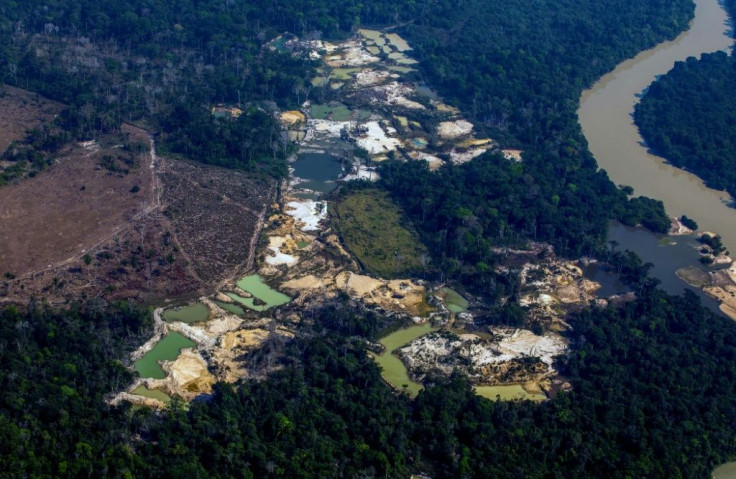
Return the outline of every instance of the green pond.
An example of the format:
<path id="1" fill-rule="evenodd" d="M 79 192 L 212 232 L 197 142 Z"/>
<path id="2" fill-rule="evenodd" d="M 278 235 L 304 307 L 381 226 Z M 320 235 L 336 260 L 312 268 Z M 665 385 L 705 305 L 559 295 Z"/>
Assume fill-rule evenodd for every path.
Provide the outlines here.
<path id="1" fill-rule="evenodd" d="M 502 386 L 478 386 L 474 387 L 476 394 L 489 399 L 494 400 L 498 397 L 502 400 L 506 400 L 523 399 L 535 401 L 542 401 L 548 398 L 542 394 L 535 394 L 529 393 L 523 389 L 521 385 L 504 385 Z"/>
<path id="2" fill-rule="evenodd" d="M 719 466 L 713 471 L 712 476 L 715 479 L 736 479 L 736 462 L 729 462 Z"/>
<path id="3" fill-rule="evenodd" d="M 245 311 L 240 307 L 234 304 L 219 301 L 215 301 L 216 304 L 223 309 L 234 314 L 240 315 L 244 315 Z"/>
<path id="4" fill-rule="evenodd" d="M 416 69 L 410 67 L 402 66 L 398 66 L 393 65 L 385 67 L 389 70 L 404 74 L 411 72 L 416 71 Z"/>
<path id="5" fill-rule="evenodd" d="M 270 45 L 274 47 L 276 51 L 280 52 L 284 52 L 286 49 L 285 44 L 287 40 L 283 37 L 280 37 L 270 42 Z"/>
<path id="6" fill-rule="evenodd" d="M 189 324 L 207 321 L 209 314 L 209 310 L 203 303 L 197 303 L 190 306 L 181 307 L 164 311 L 163 315 L 163 319 L 168 322 L 181 322 Z"/>
<path id="7" fill-rule="evenodd" d="M 262 278 L 258 275 L 251 275 L 241 279 L 236 283 L 239 288 L 250 293 L 254 298 L 249 298 L 245 298 L 233 293 L 225 293 L 232 299 L 255 311 L 263 311 L 273 307 L 282 305 L 287 303 L 292 299 L 278 291 L 273 289 L 264 283 Z M 266 304 L 256 305 L 254 304 L 254 299 L 255 297 Z"/>
<path id="8" fill-rule="evenodd" d="M 141 377 L 146 378 L 163 379 L 166 375 L 158 362 L 162 360 L 175 360 L 182 349 L 197 346 L 194 342 L 177 332 L 171 332 L 165 336 L 149 351 L 134 364 L 135 369 Z"/>
<path id="9" fill-rule="evenodd" d="M 311 82 L 314 87 L 321 87 L 327 85 L 329 81 L 328 77 L 317 76 L 312 79 Z"/>
<path id="10" fill-rule="evenodd" d="M 468 301 L 464 298 L 458 293 L 450 288 L 444 287 L 439 291 L 444 295 L 444 301 L 448 309 L 453 313 L 458 313 L 466 311 L 469 305 Z"/>
<path id="11" fill-rule="evenodd" d="M 366 29 L 359 29 L 358 32 L 360 35 L 366 38 L 375 42 L 379 42 L 383 43 L 383 39 L 381 38 L 383 34 L 381 31 Z"/>
<path id="12" fill-rule="evenodd" d="M 331 105 L 327 104 L 316 104 L 311 106 L 311 114 L 314 119 L 326 119 L 330 116 L 333 121 L 349 121 L 352 111 L 346 106 L 342 104 Z"/>
<path id="13" fill-rule="evenodd" d="M 397 389 L 406 391 L 410 397 L 415 397 L 423 387 L 422 384 L 412 381 L 404 364 L 399 357 L 393 354 L 394 351 L 406 345 L 415 339 L 438 330 L 438 327 L 434 327 L 429 323 L 424 323 L 395 331 L 378 341 L 385 347 L 385 351 L 380 355 L 369 353 L 380 367 L 383 379 Z M 502 400 L 525 399 L 535 401 L 540 401 L 546 399 L 545 395 L 528 393 L 519 385 L 506 385 L 502 386 L 479 386 L 474 388 L 478 395 L 494 400 L 499 396 Z M 462 334 L 460 330 L 455 333 Z"/>
<path id="14" fill-rule="evenodd" d="M 159 400 L 165 403 L 169 403 L 171 401 L 171 397 L 163 391 L 152 389 L 148 389 L 145 385 L 140 385 L 131 392 L 131 394 Z"/>
<path id="15" fill-rule="evenodd" d="M 423 387 L 422 385 L 413 381 L 409 378 L 407 370 L 401 359 L 391 353 L 415 339 L 438 329 L 429 323 L 425 323 L 420 325 L 412 326 L 408 328 L 398 330 L 381 339 L 380 343 L 385 347 L 385 351 L 380 355 L 371 354 L 376 362 L 382 369 L 381 374 L 384 380 L 399 390 L 405 390 L 411 397 L 415 397 Z"/>
<path id="16" fill-rule="evenodd" d="M 385 35 L 386 40 L 394 46 L 398 50 L 402 52 L 404 51 L 411 50 L 411 48 L 406 41 L 397 34 L 393 33 L 390 33 Z"/>
<path id="17" fill-rule="evenodd" d="M 353 74 L 361 70 L 360 68 L 334 68 L 330 74 L 330 78 L 336 80 L 341 80 L 346 81 L 351 79 Z"/>
<path id="18" fill-rule="evenodd" d="M 421 149 L 419 150 L 426 148 L 428 144 L 427 140 L 423 138 L 411 138 L 409 141 L 412 146 L 416 149 Z"/>

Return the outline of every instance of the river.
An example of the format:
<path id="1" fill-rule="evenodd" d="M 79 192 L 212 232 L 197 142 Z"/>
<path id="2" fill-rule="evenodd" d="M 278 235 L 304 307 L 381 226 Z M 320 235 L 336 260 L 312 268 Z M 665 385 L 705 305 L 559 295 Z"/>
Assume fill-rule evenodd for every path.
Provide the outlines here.
<path id="1" fill-rule="evenodd" d="M 664 159 L 650 153 L 633 122 L 633 110 L 641 95 L 658 76 L 667 73 L 677 61 L 682 61 L 689 57 L 717 51 L 728 51 L 733 43 L 728 16 L 717 0 L 695 0 L 695 17 L 689 29 L 672 41 L 662 43 L 620 64 L 611 72 L 601 78 L 593 87 L 582 94 L 578 116 L 590 149 L 601 168 L 606 170 L 613 183 L 632 186 L 636 194 L 648 196 L 663 201 L 667 212 L 674 216 L 686 215 L 696 220 L 702 230 L 715 231 L 723 237 L 724 243 L 731 252 L 736 252 L 736 209 L 731 207 L 733 200 L 727 193 L 706 188 L 699 178 L 685 171 L 668 165 Z M 736 463 L 727 463 L 714 470 L 714 476 L 723 479 L 736 477 Z M 644 261 L 652 260 L 644 254 Z"/>
<path id="2" fill-rule="evenodd" d="M 729 206 L 732 201 L 727 193 L 706 188 L 699 178 L 681 169 L 669 166 L 663 158 L 650 154 L 645 146 L 631 115 L 642 93 L 658 76 L 667 73 L 679 61 L 708 52 L 727 51 L 732 44 L 727 14 L 716 0 L 696 0 L 695 16 L 690 29 L 671 41 L 662 43 L 618 65 L 616 69 L 602 77 L 593 87 L 582 94 L 578 116 L 590 149 L 601 168 L 605 169 L 613 183 L 632 186 L 637 194 L 662 200 L 669 214 L 675 216 L 686 215 L 699 223 L 701 229 L 720 233 L 730 251 L 736 252 L 736 209 Z"/>

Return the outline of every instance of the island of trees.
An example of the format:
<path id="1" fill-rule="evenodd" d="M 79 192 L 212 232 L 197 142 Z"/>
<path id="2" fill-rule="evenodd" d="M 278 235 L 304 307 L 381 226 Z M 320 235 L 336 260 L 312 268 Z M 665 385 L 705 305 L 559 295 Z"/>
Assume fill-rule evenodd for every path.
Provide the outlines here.
<path id="1" fill-rule="evenodd" d="M 732 93 L 736 87 L 736 64 L 732 57 L 723 52 L 702 55 L 701 59 L 691 58 L 684 62 L 678 62 L 672 70 L 650 86 L 646 94 L 635 110 L 635 121 L 648 145 L 658 154 L 674 165 L 691 171 L 701 177 L 709 187 L 728 191 L 730 195 L 736 196 L 736 102 Z"/>

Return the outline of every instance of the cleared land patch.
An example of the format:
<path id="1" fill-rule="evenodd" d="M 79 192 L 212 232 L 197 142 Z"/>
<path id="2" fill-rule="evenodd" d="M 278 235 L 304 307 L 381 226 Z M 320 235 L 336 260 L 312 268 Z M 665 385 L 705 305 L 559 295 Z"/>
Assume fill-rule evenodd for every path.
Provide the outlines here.
<path id="1" fill-rule="evenodd" d="M 23 302 L 33 295 L 42 296 L 51 303 L 64 302 L 77 298 L 103 297 L 109 300 L 136 298 L 147 303 L 163 297 L 178 298 L 201 294 L 225 278 L 242 275 L 251 267 L 263 215 L 276 196 L 275 180 L 223 168 L 158 157 L 150 151 L 152 143 L 147 132 L 125 125 L 136 156 L 132 166 L 124 141 L 107 139 L 64 147 L 59 162 L 35 177 L 0 189 L 0 276 L 0 300 Z"/>
<path id="2" fill-rule="evenodd" d="M 0 154 L 4 152 L 13 141 L 20 141 L 24 139 L 28 131 L 54 119 L 63 110 L 63 105 L 34 93 L 5 85 L 0 85 Z"/>
<path id="3" fill-rule="evenodd" d="M 56 149 L 65 141 L 66 135 L 54 124 L 54 120 L 65 106 L 36 94 L 12 87 L 0 85 L 0 186 L 25 177 L 32 177 L 49 166 L 54 159 L 44 149 Z"/>
<path id="4" fill-rule="evenodd" d="M 43 269 L 80 254 L 108 238 L 115 230 L 143 213 L 154 201 L 152 190 L 152 175 L 149 155 L 125 149 L 125 146 L 148 140 L 141 130 L 130 129 L 122 134 L 102 140 L 96 149 L 86 149 L 77 145 L 69 145 L 61 150 L 55 164 L 45 172 L 27 180 L 0 188 L 0 274 L 7 272 L 16 276 Z"/>
<path id="5" fill-rule="evenodd" d="M 243 273 L 252 265 L 257 240 L 267 208 L 276 197 L 276 182 L 271 179 L 250 174 L 187 161 L 170 161 L 168 168 L 161 175 L 164 193 L 162 200 L 165 206 L 165 214 L 170 221 L 184 253 L 188 258 L 197 276 L 204 282 L 217 281 Z"/>
<path id="6" fill-rule="evenodd" d="M 358 259 L 367 271 L 382 277 L 396 277 L 424 270 L 423 259 L 429 254 L 410 224 L 403 216 L 397 205 L 392 202 L 384 192 L 376 190 L 365 190 L 349 194 L 339 199 L 332 210 L 333 219 L 345 245 Z"/>

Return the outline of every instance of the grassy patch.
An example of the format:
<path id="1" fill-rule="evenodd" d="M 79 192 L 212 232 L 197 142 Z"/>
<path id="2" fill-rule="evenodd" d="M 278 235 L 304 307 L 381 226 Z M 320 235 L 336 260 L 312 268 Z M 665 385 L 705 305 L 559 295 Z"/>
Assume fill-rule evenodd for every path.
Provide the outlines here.
<path id="1" fill-rule="evenodd" d="M 350 194 L 338 200 L 332 210 L 333 219 L 346 246 L 358 259 L 367 271 L 382 277 L 396 277 L 422 271 L 424 267 L 422 261 L 428 254 L 413 228 L 403 216 L 397 205 L 391 201 L 385 193 L 377 190 L 362 190 Z"/>

